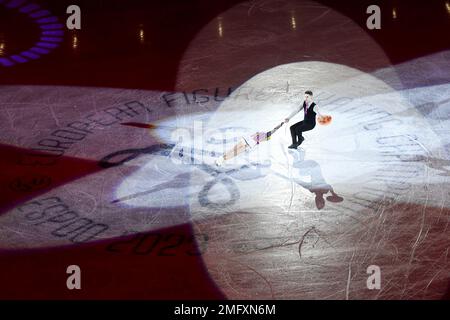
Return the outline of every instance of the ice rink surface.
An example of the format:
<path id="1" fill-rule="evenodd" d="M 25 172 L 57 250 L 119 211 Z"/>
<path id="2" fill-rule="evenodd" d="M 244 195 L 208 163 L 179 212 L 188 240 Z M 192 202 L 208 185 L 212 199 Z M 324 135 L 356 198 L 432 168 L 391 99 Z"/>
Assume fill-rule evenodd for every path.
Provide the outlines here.
<path id="1" fill-rule="evenodd" d="M 174 91 L 38 85 L 5 85 L 0 87 L 0 137 L 6 156 L 2 158 L 3 210 L 0 216 L 0 245 L 4 254 L 12 259 L 20 252 L 68 250 L 76 244 L 94 245 L 123 237 L 125 242 L 112 244 L 117 248 L 133 241 L 133 235 L 150 234 L 160 241 L 160 231 L 188 225 L 192 228 L 192 250 L 201 257 L 199 266 L 224 297 L 232 299 L 441 299 L 449 290 L 450 210 L 449 205 L 450 147 L 450 51 L 443 51 L 393 65 L 378 44 L 356 23 L 331 8 L 313 1 L 252 1 L 239 4 L 222 13 L 203 27 L 191 41 L 180 62 Z M 218 167 L 213 162 L 241 138 L 259 131 L 268 131 L 281 122 L 302 100 L 304 90 L 312 90 L 321 112 L 333 116 L 332 123 L 304 133 L 305 141 L 298 150 L 287 149 L 291 142 L 289 126 L 303 119 L 301 112 L 270 139 Z M 369 290 L 366 284 L 370 265 L 381 269 L 381 290 Z M 137 253 L 150 252 L 157 243 L 140 239 Z M 176 236 L 163 240 L 174 247 L 184 240 Z M 136 298 L 144 288 L 131 291 Z M 2 261 L 7 271 L 14 267 Z M 196 285 L 187 281 L 186 290 Z"/>

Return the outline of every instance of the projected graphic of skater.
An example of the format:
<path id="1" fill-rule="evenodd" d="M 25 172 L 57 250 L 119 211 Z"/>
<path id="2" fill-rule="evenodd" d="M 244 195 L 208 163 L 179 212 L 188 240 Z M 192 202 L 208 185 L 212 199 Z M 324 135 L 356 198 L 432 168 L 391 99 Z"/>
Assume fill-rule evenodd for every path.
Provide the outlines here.
<path id="1" fill-rule="evenodd" d="M 316 116 L 318 113 L 318 121 L 322 124 L 326 124 L 331 121 L 331 116 L 324 116 L 320 113 L 317 104 L 313 100 L 313 92 L 309 90 L 305 92 L 303 105 L 295 110 L 286 118 L 284 122 L 287 123 L 293 117 L 303 109 L 304 115 L 304 120 L 296 123 L 290 127 L 291 134 L 292 140 L 292 144 L 288 148 L 292 149 L 296 149 L 304 141 L 303 132 L 312 130 L 316 125 Z"/>

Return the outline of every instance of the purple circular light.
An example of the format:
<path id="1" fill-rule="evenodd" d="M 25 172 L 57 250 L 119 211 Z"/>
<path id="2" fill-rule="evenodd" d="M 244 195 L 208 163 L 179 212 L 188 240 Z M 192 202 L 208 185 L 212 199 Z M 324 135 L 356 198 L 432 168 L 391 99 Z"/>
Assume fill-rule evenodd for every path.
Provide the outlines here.
<path id="1" fill-rule="evenodd" d="M 29 3 L 25 0 L 0 0 L 0 5 L 12 10 L 18 10 L 20 13 L 28 15 L 29 18 L 40 27 L 41 33 L 39 40 L 30 48 L 17 54 L 4 57 L 0 57 L 0 66 L 9 67 L 19 63 L 23 63 L 40 58 L 41 56 L 49 53 L 60 45 L 63 40 L 64 30 L 64 25 L 60 23 L 57 17 L 52 15 L 51 12 L 42 8 L 38 5 L 34 3 Z"/>

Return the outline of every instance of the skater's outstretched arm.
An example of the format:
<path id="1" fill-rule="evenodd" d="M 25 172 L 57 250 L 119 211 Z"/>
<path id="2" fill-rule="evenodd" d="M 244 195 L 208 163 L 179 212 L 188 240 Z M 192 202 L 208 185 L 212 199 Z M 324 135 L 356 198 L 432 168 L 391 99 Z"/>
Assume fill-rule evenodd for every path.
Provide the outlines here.
<path id="1" fill-rule="evenodd" d="M 291 118 L 292 118 L 301 111 L 301 107 L 297 107 L 297 109 L 292 112 L 286 119 L 285 117 L 284 123 L 288 123 Z"/>

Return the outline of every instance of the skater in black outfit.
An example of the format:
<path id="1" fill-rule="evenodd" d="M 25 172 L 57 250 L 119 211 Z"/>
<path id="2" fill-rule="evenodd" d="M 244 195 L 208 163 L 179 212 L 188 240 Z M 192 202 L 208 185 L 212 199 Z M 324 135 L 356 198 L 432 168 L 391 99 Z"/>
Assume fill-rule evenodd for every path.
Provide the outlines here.
<path id="1" fill-rule="evenodd" d="M 284 122 L 286 123 L 294 116 L 303 109 L 304 113 L 304 120 L 294 124 L 290 128 L 292 139 L 292 144 L 287 148 L 296 149 L 304 141 L 304 137 L 302 135 L 303 132 L 311 130 L 316 126 L 316 116 L 318 113 L 320 117 L 321 115 L 317 106 L 313 101 L 313 95 L 312 91 L 305 91 L 305 99 L 302 107 L 294 111 Z"/>

